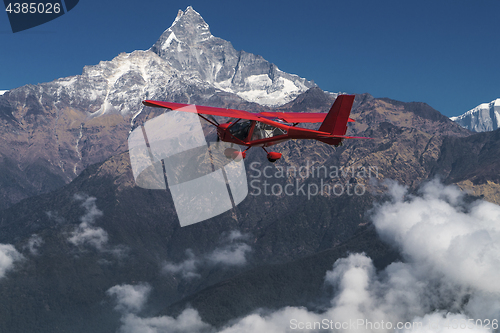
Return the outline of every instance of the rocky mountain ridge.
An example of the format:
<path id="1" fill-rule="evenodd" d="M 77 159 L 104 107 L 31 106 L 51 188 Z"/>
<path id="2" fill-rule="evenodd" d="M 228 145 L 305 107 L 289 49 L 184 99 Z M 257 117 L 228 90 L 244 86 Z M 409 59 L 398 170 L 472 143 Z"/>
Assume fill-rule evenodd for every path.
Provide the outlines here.
<path id="1" fill-rule="evenodd" d="M 228 41 L 215 37 L 210 33 L 209 26 L 190 5 L 184 12 L 180 10 L 172 26 L 164 32 L 150 50 L 158 55 L 176 69 L 185 72 L 195 72 L 202 80 L 212 84 L 215 88 L 237 95 L 245 100 L 268 106 L 278 106 L 290 101 L 309 88 L 316 85 L 312 82 L 294 75 L 283 72 L 275 65 L 267 61 L 260 56 L 243 51 L 236 51 Z"/>
<path id="2" fill-rule="evenodd" d="M 4 175 L 0 180 L 1 209 L 26 197 L 50 191 L 72 180 L 84 169 L 90 165 L 102 161 L 116 153 L 125 151 L 128 133 L 144 109 L 141 100 L 154 99 L 223 107 L 242 108 L 252 111 L 261 111 L 266 108 L 254 102 L 272 105 L 285 104 L 315 84 L 297 76 L 281 72 L 278 68 L 261 57 L 242 51 L 236 51 L 230 43 L 212 35 L 203 19 L 191 6 L 184 11 L 180 11 L 171 27 L 166 30 L 150 50 L 121 54 L 110 61 L 103 61 L 93 66 L 86 66 L 80 75 L 55 80 L 51 82 L 14 88 L 0 96 L 0 133 L 3 139 L 0 149 L 0 167 Z"/>

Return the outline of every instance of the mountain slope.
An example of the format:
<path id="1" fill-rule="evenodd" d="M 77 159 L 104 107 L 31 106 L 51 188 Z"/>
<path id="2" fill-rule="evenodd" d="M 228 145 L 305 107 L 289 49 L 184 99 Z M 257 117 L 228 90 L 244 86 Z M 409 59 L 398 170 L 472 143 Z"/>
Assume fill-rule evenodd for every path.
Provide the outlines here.
<path id="1" fill-rule="evenodd" d="M 120 315 L 107 291 L 114 286 L 147 285 L 152 291 L 143 315 L 177 314 L 188 304 L 196 306 L 205 321 L 218 325 L 260 307 L 307 306 L 319 293 L 325 272 L 336 259 L 352 251 L 366 251 L 383 266 L 398 256 L 373 233 L 367 211 L 375 202 L 383 199 L 380 180 L 393 179 L 414 189 L 444 164 L 438 163 L 447 134 L 458 138 L 465 137 L 469 132 L 447 119 L 436 116 L 427 106 L 377 99 L 366 94 L 357 96 L 353 116 L 358 121 L 348 131 L 372 135 L 376 140 L 350 140 L 342 147 L 336 149 L 321 143 L 301 140 L 288 142 L 274 148 L 284 154 L 284 159 L 270 165 L 260 149 L 252 149 L 245 160 L 248 180 L 256 182 L 250 184 L 248 197 L 233 211 L 185 228 L 179 226 L 169 191 L 145 190 L 135 186 L 127 152 L 115 155 L 104 162 L 90 166 L 69 184 L 48 194 L 26 199 L 3 211 L 0 217 L 0 243 L 15 245 L 25 258 L 0 283 L 0 291 L 7 301 L 0 313 L 1 330 L 52 332 L 87 332 L 90 321 L 94 332 L 113 332 L 120 324 Z M 334 98 L 314 87 L 285 106 L 293 110 L 298 105 L 314 112 L 329 104 Z M 307 195 L 308 188 L 322 183 L 343 185 L 345 192 Z M 293 185 L 293 196 L 266 194 L 263 185 L 264 180 L 275 186 Z M 274 172 L 291 166 L 309 168 L 311 173 L 284 177 Z M 311 170 L 322 166 L 339 168 L 339 176 L 319 175 Z M 370 176 L 357 173 L 361 167 L 377 169 Z M 306 288 L 302 285 L 305 280 L 314 281 Z M 256 174 L 265 170 L 272 177 Z M 30 320 L 23 320 L 24 313 L 30 313 Z M 296 272 L 300 272 L 302 279 L 296 279 Z M 352 194 L 357 185 L 359 195 Z M 270 288 L 274 283 L 282 287 Z"/>
<path id="2" fill-rule="evenodd" d="M 500 165 L 500 130 L 487 132 L 479 133 L 466 137 L 459 138 L 455 137 L 449 137 L 444 140 L 441 149 L 441 153 L 431 174 L 441 177 L 445 183 L 453 183 L 458 185 L 466 191 L 474 195 L 483 197 L 487 200 L 495 203 L 500 204 L 500 178 L 498 172 Z"/>
<path id="3" fill-rule="evenodd" d="M 261 57 L 242 51 L 236 51 L 230 43 L 211 35 L 208 26 L 197 12 L 189 6 L 184 12 L 180 11 L 172 26 L 162 34 L 151 50 L 120 54 L 111 61 L 103 61 L 96 65 L 84 67 L 82 74 L 36 85 L 28 85 L 11 90 L 0 96 L 0 134 L 3 140 L 0 146 L 0 167 L 4 172 L 0 178 L 0 208 L 5 208 L 23 198 L 50 191 L 72 180 L 84 169 L 92 164 L 103 161 L 116 153 L 125 151 L 128 133 L 144 109 L 141 100 L 151 99 L 262 111 L 264 107 L 252 102 L 274 105 L 286 103 L 315 84 L 304 79 L 279 71 L 275 65 L 268 62 Z"/>

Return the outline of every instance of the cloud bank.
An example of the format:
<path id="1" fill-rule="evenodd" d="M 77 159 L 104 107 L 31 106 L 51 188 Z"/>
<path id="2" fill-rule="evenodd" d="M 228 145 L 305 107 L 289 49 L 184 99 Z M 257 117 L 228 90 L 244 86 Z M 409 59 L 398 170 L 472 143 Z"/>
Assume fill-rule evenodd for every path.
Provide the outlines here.
<path id="1" fill-rule="evenodd" d="M 335 262 L 331 270 L 325 273 L 325 285 L 330 287 L 330 305 L 323 313 L 315 313 L 299 307 L 286 307 L 274 312 L 266 312 L 261 310 L 232 322 L 217 332 L 224 333 L 251 333 L 333 332 L 490 332 L 497 328 L 500 317 L 500 248 L 500 206 L 480 200 L 467 204 L 458 187 L 441 185 L 438 181 L 431 181 L 423 186 L 417 196 L 408 195 L 406 188 L 393 183 L 389 185 L 390 201 L 375 206 L 372 212 L 372 220 L 377 231 L 384 240 L 399 249 L 406 262 L 394 262 L 381 271 L 377 272 L 371 259 L 363 253 L 354 253 Z M 216 332 L 217 330 L 203 322 L 195 309 L 187 309 L 178 318 L 164 317 L 141 318 L 134 313 L 123 317 L 121 332 Z"/>
<path id="2" fill-rule="evenodd" d="M 406 259 L 424 266 L 428 273 L 441 274 L 449 281 L 459 285 L 494 293 L 500 292 L 500 282 L 497 277 L 500 276 L 500 206 L 481 200 L 468 204 L 463 203 L 463 194 L 459 189 L 453 186 L 445 186 L 434 180 L 424 185 L 420 191 L 420 196 L 409 196 L 406 201 L 394 196 L 393 201 L 379 206 L 373 218 L 373 222 L 382 238 L 397 246 Z"/>

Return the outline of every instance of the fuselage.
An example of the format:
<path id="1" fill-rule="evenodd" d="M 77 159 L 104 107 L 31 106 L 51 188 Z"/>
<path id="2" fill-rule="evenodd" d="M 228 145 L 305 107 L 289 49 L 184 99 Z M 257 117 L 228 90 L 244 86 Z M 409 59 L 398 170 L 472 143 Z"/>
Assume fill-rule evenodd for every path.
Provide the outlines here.
<path id="1" fill-rule="evenodd" d="M 342 138 L 328 138 L 328 140 L 321 137 L 329 134 L 320 131 L 296 127 L 295 124 L 289 124 L 272 120 L 264 119 L 261 121 L 239 119 L 235 121 L 221 124 L 217 128 L 217 133 L 220 140 L 250 147 L 255 146 L 267 147 L 279 143 L 292 139 L 316 139 L 337 146 L 342 142 Z"/>

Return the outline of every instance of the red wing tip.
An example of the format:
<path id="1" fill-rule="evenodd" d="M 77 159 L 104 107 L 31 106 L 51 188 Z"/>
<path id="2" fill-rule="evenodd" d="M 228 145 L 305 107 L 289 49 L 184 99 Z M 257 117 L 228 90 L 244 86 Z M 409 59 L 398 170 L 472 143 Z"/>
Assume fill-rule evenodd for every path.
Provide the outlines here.
<path id="1" fill-rule="evenodd" d="M 148 100 L 143 100 L 142 103 L 143 105 L 148 106 L 154 107 L 158 107 L 158 103 L 157 105 L 156 101 Z"/>

